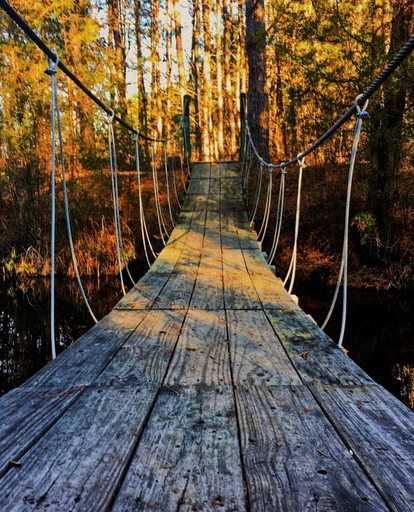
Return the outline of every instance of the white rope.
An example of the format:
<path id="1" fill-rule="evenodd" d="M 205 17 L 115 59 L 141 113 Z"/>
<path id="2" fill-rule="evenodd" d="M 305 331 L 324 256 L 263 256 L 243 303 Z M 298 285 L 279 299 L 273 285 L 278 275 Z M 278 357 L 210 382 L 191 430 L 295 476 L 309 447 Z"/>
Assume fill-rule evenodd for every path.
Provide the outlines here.
<path id="1" fill-rule="evenodd" d="M 117 255 L 121 285 L 123 295 L 126 295 L 126 291 L 122 271 L 122 260 L 123 262 L 129 278 L 132 284 L 135 285 L 135 281 L 133 279 L 129 270 L 128 264 L 123 244 L 119 205 L 118 169 L 116 154 L 116 145 L 113 124 L 114 115 L 112 112 L 108 125 L 108 132 L 109 152 L 110 166 L 111 180 L 114 214 L 114 220 L 116 241 Z"/>
<path id="2" fill-rule="evenodd" d="M 174 227 L 174 220 L 172 210 L 170 191 L 169 178 L 168 166 L 167 157 L 166 147 L 166 143 L 164 140 L 163 145 L 164 166 L 165 172 L 166 185 L 167 195 L 167 199 L 169 214 L 171 222 L 172 227 Z"/>
<path id="3" fill-rule="evenodd" d="M 267 261 L 270 265 L 275 256 L 277 249 L 280 237 L 283 217 L 284 201 L 285 191 L 285 178 L 287 173 L 285 168 L 282 164 L 281 168 L 281 172 L 279 189 L 277 209 L 276 211 L 275 228 L 274 235 L 270 252 Z"/>
<path id="4" fill-rule="evenodd" d="M 145 256 L 149 267 L 151 267 L 151 263 L 150 258 L 148 252 L 148 248 L 149 248 L 155 260 L 156 256 L 149 237 L 143 205 L 140 165 L 139 146 L 138 141 L 138 137 L 136 134 L 134 137 L 135 149 L 136 165 L 138 186 L 139 206 L 139 218 L 140 222 L 141 234 L 144 250 Z"/>
<path id="5" fill-rule="evenodd" d="M 267 230 L 270 216 L 272 197 L 272 188 L 273 182 L 272 169 L 268 169 L 268 187 L 266 199 L 265 210 L 263 217 L 262 224 L 256 239 L 260 242 L 258 243 L 263 243 Z"/>
<path id="6" fill-rule="evenodd" d="M 295 225 L 294 242 L 292 251 L 292 255 L 288 271 L 284 281 L 284 287 L 288 282 L 290 278 L 290 285 L 289 283 L 288 293 L 291 294 L 293 289 L 296 274 L 297 254 L 297 250 L 298 238 L 300 222 L 301 200 L 302 184 L 302 179 L 303 171 L 306 167 L 305 160 L 304 158 L 299 158 L 298 161 L 299 165 L 298 184 L 297 195 L 296 210 Z"/>
<path id="7" fill-rule="evenodd" d="M 253 160 L 252 159 L 252 152 L 251 148 L 250 141 L 248 142 L 246 153 L 246 170 L 244 178 L 243 188 L 244 190 L 248 190 L 249 186 L 249 182 L 251 169 Z M 247 196 L 247 201 L 248 199 L 248 194 Z"/>
<path id="8" fill-rule="evenodd" d="M 183 209 L 182 208 L 178 193 L 178 189 L 176 181 L 176 158 L 174 154 L 171 158 L 173 164 L 171 168 L 172 169 L 173 183 L 174 193 L 179 210 Z"/>
<path id="9" fill-rule="evenodd" d="M 77 281 L 81 294 L 90 315 L 95 323 L 99 323 L 93 312 L 85 292 L 80 275 L 79 268 L 74 246 L 73 239 L 70 215 L 65 164 L 63 140 L 61 122 L 61 117 L 58 99 L 58 91 L 56 81 L 55 79 L 52 86 L 53 88 L 52 93 L 55 97 L 55 110 L 57 122 L 59 143 L 62 180 L 62 184 L 64 200 L 66 222 L 69 242 L 72 261 L 74 268 Z"/>
<path id="10" fill-rule="evenodd" d="M 52 359 L 56 358 L 55 320 L 55 253 L 56 215 L 56 130 L 55 115 L 56 107 L 55 103 L 56 99 L 54 92 L 56 88 L 56 70 L 58 62 L 58 55 L 55 62 L 48 58 L 48 64 L 49 66 L 46 72 L 50 77 L 52 95 L 51 102 L 51 137 L 52 141 L 51 176 L 51 303 L 50 307 L 51 343 Z"/>
<path id="11" fill-rule="evenodd" d="M 251 227 L 254 223 L 258 208 L 262 185 L 263 166 L 264 165 L 260 164 L 259 169 L 259 174 L 256 187 L 255 200 L 255 205 L 251 216 L 249 220 L 249 223 Z"/>
<path id="12" fill-rule="evenodd" d="M 353 143 L 351 153 L 348 177 L 345 213 L 344 236 L 340 270 L 332 303 L 327 316 L 321 328 L 324 329 L 328 322 L 331 316 L 336 303 L 340 287 L 342 281 L 343 289 L 342 320 L 340 334 L 338 342 L 338 346 L 342 347 L 344 338 L 346 324 L 347 310 L 347 289 L 348 267 L 348 246 L 349 230 L 350 208 L 353 176 L 356 158 L 362 125 L 363 120 L 370 117 L 366 110 L 368 103 L 368 99 L 361 110 L 358 101 L 361 96 L 357 96 L 355 103 L 357 109 L 356 120 Z"/>
<path id="13" fill-rule="evenodd" d="M 166 245 L 166 241 L 169 237 L 162 213 L 159 196 L 158 179 L 157 174 L 156 163 L 155 150 L 155 146 L 156 145 L 152 144 L 152 171 L 154 191 L 154 196 L 156 209 L 157 217 L 161 239 L 164 246 Z"/>

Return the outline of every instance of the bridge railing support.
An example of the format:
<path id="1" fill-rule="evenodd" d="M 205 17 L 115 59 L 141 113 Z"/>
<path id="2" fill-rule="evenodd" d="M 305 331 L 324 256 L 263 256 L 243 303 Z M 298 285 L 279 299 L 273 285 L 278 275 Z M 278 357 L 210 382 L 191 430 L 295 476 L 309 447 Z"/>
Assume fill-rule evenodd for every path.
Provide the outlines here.
<path id="1" fill-rule="evenodd" d="M 245 159 L 246 141 L 246 109 L 245 111 L 246 105 L 246 94 L 242 93 L 240 97 L 240 142 L 239 157 L 239 161 L 241 162 Z"/>
<path id="2" fill-rule="evenodd" d="M 184 142 L 184 153 L 185 167 L 189 168 L 191 160 L 191 155 L 190 132 L 190 120 L 189 111 L 191 98 L 189 95 L 185 95 L 183 99 L 183 120 Z"/>

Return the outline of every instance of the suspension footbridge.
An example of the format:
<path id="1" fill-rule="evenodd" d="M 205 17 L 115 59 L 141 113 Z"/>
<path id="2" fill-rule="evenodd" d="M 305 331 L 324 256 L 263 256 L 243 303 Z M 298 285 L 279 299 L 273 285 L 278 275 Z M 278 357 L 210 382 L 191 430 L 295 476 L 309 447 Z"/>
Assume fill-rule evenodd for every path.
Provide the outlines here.
<path id="1" fill-rule="evenodd" d="M 96 325 L 21 386 L 0 398 L 0 509 L 8 512 L 36 510 L 61 511 L 145 510 L 160 511 L 261 511 L 414 511 L 414 414 L 367 375 L 341 349 L 345 327 L 349 213 L 353 169 L 363 120 L 367 118 L 367 101 L 414 48 L 413 36 L 366 91 L 319 140 L 286 163 L 270 164 L 260 156 L 245 118 L 244 102 L 241 111 L 241 163 L 194 163 L 190 172 L 190 141 L 188 100 L 178 135 L 184 138 L 177 144 L 185 152 L 180 171 L 185 198 L 181 204 L 176 172 L 169 169 L 165 139 L 152 139 L 131 126 L 81 83 L 5 0 L 0 0 L 0 6 L 47 56 L 51 87 L 52 139 L 51 331 L 52 353 L 55 357 L 54 306 L 54 275 L 57 151 L 59 147 L 62 193 L 73 263 L 83 297 Z M 108 115 L 109 160 L 117 257 L 124 296 L 108 315 L 98 322 L 91 309 L 81 282 L 73 241 L 66 178 L 57 75 L 60 69 Z M 300 179 L 308 156 L 355 114 L 356 120 L 349 172 L 342 259 L 332 309 L 343 283 L 343 321 L 339 343 L 335 344 L 293 300 L 300 208 Z M 115 121 L 134 136 L 137 171 L 139 220 L 148 271 L 127 294 L 122 275 L 129 272 L 123 243 L 119 196 Z M 283 212 L 286 168 L 297 163 L 300 169 L 292 260 L 284 283 L 276 277 L 271 266 L 279 241 Z M 151 241 L 142 197 L 139 138 L 152 146 L 153 197 L 163 249 L 157 256 Z M 275 226 L 269 256 L 262 252 L 262 244 L 275 209 Z M 164 170 L 168 205 L 162 205 L 159 180 L 160 168 Z M 279 190 L 276 208 L 273 203 L 274 170 L 280 170 Z"/>
<path id="2" fill-rule="evenodd" d="M 259 511 L 282 510 L 395 511 L 414 510 L 414 414 L 366 375 L 299 308 L 267 265 L 247 218 L 236 164 L 195 164 L 179 220 L 166 245 L 149 271 L 106 317 L 25 384 L 1 398 L 0 475 L 1 510 L 196 510 Z"/>

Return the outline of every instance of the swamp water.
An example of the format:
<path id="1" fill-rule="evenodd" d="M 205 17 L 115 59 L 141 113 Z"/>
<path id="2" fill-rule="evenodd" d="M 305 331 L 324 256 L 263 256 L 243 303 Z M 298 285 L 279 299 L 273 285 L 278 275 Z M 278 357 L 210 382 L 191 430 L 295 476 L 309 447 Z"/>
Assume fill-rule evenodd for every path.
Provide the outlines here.
<path id="1" fill-rule="evenodd" d="M 364 290 L 350 290 L 347 326 L 344 345 L 353 359 L 375 380 L 414 410 L 414 314 L 414 294 Z M 38 280 L 25 287 L 9 281 L 0 283 L 0 395 L 22 383 L 51 359 L 50 339 L 49 284 L 46 280 Z M 75 340 L 93 324 L 78 292 L 76 282 L 57 282 L 56 309 L 56 332 L 58 336 L 57 352 L 61 351 Z M 91 299 L 91 305 L 98 318 L 102 318 L 121 297 L 118 280 L 114 279 L 109 283 L 90 282 L 86 284 L 87 294 Z M 332 295 L 332 290 L 310 288 L 302 286 L 297 291 L 300 306 L 320 324 L 327 312 Z M 340 326 L 340 303 L 326 331 L 334 340 L 338 337 Z"/>

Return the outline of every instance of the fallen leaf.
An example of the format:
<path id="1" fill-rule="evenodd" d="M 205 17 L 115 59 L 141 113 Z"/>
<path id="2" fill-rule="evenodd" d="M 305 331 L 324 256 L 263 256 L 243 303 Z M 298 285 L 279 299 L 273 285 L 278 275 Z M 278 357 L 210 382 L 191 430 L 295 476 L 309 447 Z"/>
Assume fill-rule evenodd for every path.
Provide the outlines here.
<path id="1" fill-rule="evenodd" d="M 22 466 L 21 462 L 13 460 L 9 460 L 9 464 L 12 466 L 16 467 L 20 467 Z"/>
<path id="2" fill-rule="evenodd" d="M 362 400 L 358 400 L 357 405 L 358 408 L 361 409 L 362 409 L 363 404 Z"/>
<path id="3" fill-rule="evenodd" d="M 303 357 L 301 358 L 306 359 L 306 357 L 307 357 L 309 353 L 308 351 L 304 351 L 297 355 L 297 357 Z"/>
<path id="4" fill-rule="evenodd" d="M 305 408 L 305 412 L 309 413 L 313 411 L 313 408 Z"/>

